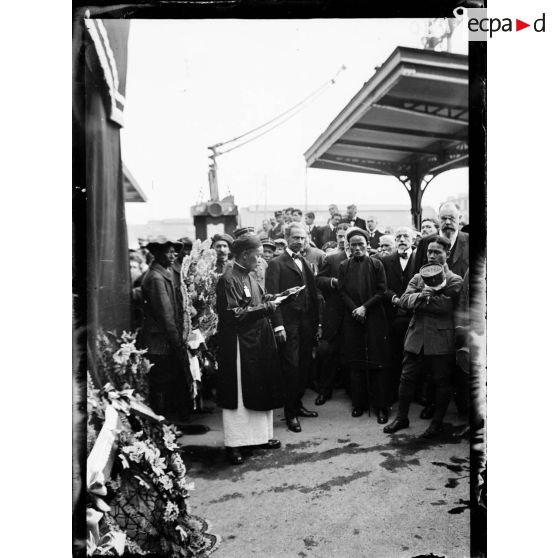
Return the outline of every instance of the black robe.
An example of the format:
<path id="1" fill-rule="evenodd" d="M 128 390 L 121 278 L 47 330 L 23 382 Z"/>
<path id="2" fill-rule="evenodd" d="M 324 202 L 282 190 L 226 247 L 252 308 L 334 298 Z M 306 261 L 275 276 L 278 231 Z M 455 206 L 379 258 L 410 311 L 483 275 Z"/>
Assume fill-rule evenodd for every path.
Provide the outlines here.
<path id="1" fill-rule="evenodd" d="M 366 256 L 360 261 L 356 261 L 353 257 L 342 262 L 339 269 L 339 293 L 343 303 L 342 312 L 342 355 L 344 360 L 349 363 L 367 364 L 372 367 L 386 367 L 389 362 L 388 324 L 383 303 L 386 289 L 386 277 L 383 265 L 378 259 Z M 352 311 L 362 305 L 367 308 L 366 318 L 364 324 L 352 317 Z"/>
<path id="2" fill-rule="evenodd" d="M 264 301 L 266 297 L 256 279 L 255 275 L 236 264 L 226 267 L 217 284 L 217 309 L 219 320 L 217 335 L 218 353 L 218 373 L 217 388 L 218 404 L 225 409 L 238 409 L 237 372 L 237 338 L 239 343 L 241 367 L 241 383 L 244 407 L 256 411 L 267 411 L 284 406 L 284 391 L 274 334 L 268 318 L 273 312 L 271 305 Z"/>

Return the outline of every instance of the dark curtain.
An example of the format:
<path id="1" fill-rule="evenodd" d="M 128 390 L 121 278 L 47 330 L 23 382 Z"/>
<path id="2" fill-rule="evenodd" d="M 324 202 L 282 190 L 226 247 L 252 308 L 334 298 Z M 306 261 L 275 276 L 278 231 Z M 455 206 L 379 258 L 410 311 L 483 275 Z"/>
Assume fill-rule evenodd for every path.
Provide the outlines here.
<path id="1" fill-rule="evenodd" d="M 131 289 L 129 269 L 127 231 L 126 227 L 119 124 L 111 120 L 109 91 L 95 47 L 81 20 L 77 19 L 74 25 L 74 272 L 74 286 L 78 286 L 76 306 L 80 308 L 78 321 L 87 328 L 87 365 L 96 384 L 103 385 L 104 381 L 96 370 L 95 341 L 99 328 L 120 332 L 131 329 Z M 129 22 L 125 20 L 105 21 L 116 60 L 120 82 L 125 84 Z M 83 295 L 87 301 L 83 305 Z"/>
<path id="2" fill-rule="evenodd" d="M 110 119 L 110 99 L 107 85 L 92 41 L 84 25 L 82 12 L 75 11 L 73 25 L 73 108 L 72 118 L 73 142 L 72 228 L 73 232 L 73 324 L 74 328 L 73 391 L 73 557 L 85 557 L 85 513 L 86 503 L 85 482 L 86 460 L 86 371 L 90 371 L 95 383 L 100 387 L 104 382 L 97 372 L 95 342 L 98 329 L 116 330 L 118 334 L 131 326 L 130 282 L 120 142 L 120 126 Z M 109 38 L 115 39 L 114 56 L 118 69 L 122 92 L 125 86 L 129 22 L 124 19 L 106 23 Z"/>

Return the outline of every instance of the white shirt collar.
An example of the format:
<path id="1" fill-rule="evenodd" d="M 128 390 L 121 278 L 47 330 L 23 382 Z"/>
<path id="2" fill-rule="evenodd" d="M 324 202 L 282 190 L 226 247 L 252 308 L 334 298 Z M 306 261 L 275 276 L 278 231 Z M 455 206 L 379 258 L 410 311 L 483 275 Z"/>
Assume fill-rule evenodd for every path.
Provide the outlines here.
<path id="1" fill-rule="evenodd" d="M 287 246 L 286 251 L 291 257 L 293 257 L 294 252 L 289 248 Z M 299 251 L 298 255 L 302 256 L 302 255 Z"/>
<path id="2" fill-rule="evenodd" d="M 411 257 L 413 250 L 411 246 L 406 252 L 408 256 L 408 258 L 406 259 L 409 259 Z M 399 256 L 399 253 L 398 254 Z"/>

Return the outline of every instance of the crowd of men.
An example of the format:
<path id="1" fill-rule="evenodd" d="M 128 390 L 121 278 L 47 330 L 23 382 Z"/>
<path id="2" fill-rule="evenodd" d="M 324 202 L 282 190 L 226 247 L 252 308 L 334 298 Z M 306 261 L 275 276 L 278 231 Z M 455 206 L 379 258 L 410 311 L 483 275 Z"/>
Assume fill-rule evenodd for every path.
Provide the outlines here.
<path id="1" fill-rule="evenodd" d="M 424 405 L 420 417 L 432 421 L 422 436 L 428 438 L 440 435 L 444 417 L 452 396 L 463 419 L 468 413 L 467 346 L 469 244 L 458 207 L 451 202 L 441 205 L 437 219 L 423 219 L 420 232 L 407 227 L 381 232 L 375 217 L 360 218 L 355 205 L 349 205 L 344 216 L 331 204 L 327 224 L 317 227 L 313 213 L 291 208 L 275 213 L 275 219 L 264 222 L 260 232 L 250 227 L 212 237 L 216 252 L 218 330 L 215 340 L 218 361 L 217 402 L 223 410 L 224 441 L 231 463 L 242 463 L 241 447 L 255 446 L 273 449 L 281 446 L 273 437 L 273 409 L 283 408 L 287 428 L 294 433 L 302 431 L 301 418 L 318 418 L 318 413 L 305 407 L 302 400 L 309 386 L 316 391 L 315 406 L 324 405 L 333 395 L 335 387 L 345 387 L 352 401 L 351 415 L 356 418 L 372 410 L 387 434 L 409 427 L 409 407 L 414 400 Z M 130 260 L 134 283 L 133 293 L 142 322 L 142 340 L 154 365 L 150 373 L 151 405 L 179 426 L 188 422 L 190 412 L 184 371 L 189 367 L 181 337 L 180 262 L 193 244 L 187 237 L 175 242 L 159 236 L 144 246 L 152 261 L 143 275 L 136 252 Z M 389 424 L 390 409 L 397 402 L 397 413 Z"/>

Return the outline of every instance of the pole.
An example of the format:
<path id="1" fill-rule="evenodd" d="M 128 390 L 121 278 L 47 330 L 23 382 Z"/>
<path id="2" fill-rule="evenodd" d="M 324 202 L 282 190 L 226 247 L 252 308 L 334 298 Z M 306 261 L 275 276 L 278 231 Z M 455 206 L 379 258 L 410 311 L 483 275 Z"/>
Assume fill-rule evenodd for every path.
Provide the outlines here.
<path id="1" fill-rule="evenodd" d="M 264 174 L 264 218 L 267 219 L 268 217 L 268 213 L 267 194 L 267 176 L 268 175 Z"/>
<path id="2" fill-rule="evenodd" d="M 309 167 L 305 166 L 305 214 L 308 210 L 308 168 Z"/>

